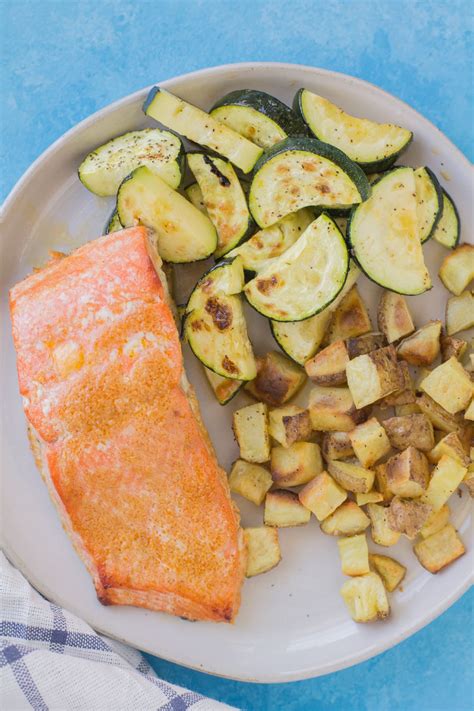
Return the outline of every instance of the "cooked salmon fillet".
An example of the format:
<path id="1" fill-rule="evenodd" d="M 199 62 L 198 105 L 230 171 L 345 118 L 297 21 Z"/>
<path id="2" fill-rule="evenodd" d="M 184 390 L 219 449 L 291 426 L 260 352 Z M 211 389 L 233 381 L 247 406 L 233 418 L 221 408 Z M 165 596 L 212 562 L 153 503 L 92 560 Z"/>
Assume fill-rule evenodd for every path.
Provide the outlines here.
<path id="1" fill-rule="evenodd" d="M 56 255 L 52 262 L 11 289 L 10 300 L 20 388 L 30 429 L 34 453 L 65 528 L 93 578 L 99 600 L 104 604 L 135 605 L 199 620 L 232 621 L 238 611 L 245 558 L 238 513 L 230 498 L 226 475 L 220 468 L 200 416 L 197 401 L 184 373 L 179 338 L 159 258 L 153 251 L 147 229 L 137 227 L 101 237 L 64 258 Z"/>

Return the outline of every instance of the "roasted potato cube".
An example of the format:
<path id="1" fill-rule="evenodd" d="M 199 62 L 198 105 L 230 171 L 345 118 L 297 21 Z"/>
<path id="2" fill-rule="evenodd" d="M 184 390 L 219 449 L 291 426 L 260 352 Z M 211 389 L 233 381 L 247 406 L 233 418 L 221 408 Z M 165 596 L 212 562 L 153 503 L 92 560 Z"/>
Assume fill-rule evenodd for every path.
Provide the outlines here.
<path id="1" fill-rule="evenodd" d="M 349 436 L 349 432 L 339 432 L 328 432 L 324 434 L 322 444 L 322 451 L 323 455 L 326 460 L 334 460 L 347 458 L 355 456 Z"/>
<path id="2" fill-rule="evenodd" d="M 398 357 L 415 366 L 424 366 L 431 365 L 439 355 L 440 349 L 441 321 L 435 320 L 428 323 L 413 334 L 401 342 L 397 349 Z"/>
<path id="3" fill-rule="evenodd" d="M 339 340 L 326 347 L 305 363 L 305 369 L 307 374 L 312 381 L 320 385 L 331 386 L 344 384 L 346 381 L 346 365 L 349 361 L 348 352 L 344 341 Z"/>
<path id="4" fill-rule="evenodd" d="M 308 482 L 323 471 L 323 465 L 319 444 L 311 442 L 297 442 L 288 447 L 273 447 L 271 451 L 271 472 L 273 480 L 278 486 L 287 487 L 299 486 Z"/>
<path id="5" fill-rule="evenodd" d="M 252 502 L 258 506 L 262 504 L 266 494 L 272 486 L 273 482 L 270 472 L 262 466 L 239 459 L 233 465 L 229 477 L 229 486 L 231 491 L 240 495 Z"/>
<path id="6" fill-rule="evenodd" d="M 375 350 L 378 350 L 386 345 L 386 341 L 385 337 L 382 333 L 374 332 L 372 333 L 368 333 L 358 337 L 348 338 L 346 341 L 346 346 L 349 357 L 351 359 L 361 355 L 367 354 Z"/>
<path id="7" fill-rule="evenodd" d="M 389 344 L 403 337 L 408 335 L 414 331 L 415 327 L 405 299 L 402 295 L 389 291 L 385 291 L 380 299 L 377 316 L 379 330 L 384 334 Z"/>
<path id="8" fill-rule="evenodd" d="M 348 491 L 356 493 L 367 493 L 372 489 L 375 475 L 374 471 L 362 467 L 357 464 L 341 461 L 328 461 L 328 471 L 341 486 Z"/>
<path id="9" fill-rule="evenodd" d="M 446 329 L 449 336 L 474 326 L 474 292 L 466 291 L 458 296 L 450 297 L 447 302 L 446 309 Z"/>
<path id="10" fill-rule="evenodd" d="M 337 541 L 341 560 L 341 569 L 344 575 L 355 576 L 364 575 L 370 571 L 369 564 L 367 540 L 365 534 L 362 534 L 345 537 Z"/>
<path id="11" fill-rule="evenodd" d="M 349 433 L 349 437 L 355 454 L 364 468 L 369 468 L 389 452 L 391 448 L 390 442 L 384 429 L 374 416 L 364 423 L 360 424 Z"/>
<path id="12" fill-rule="evenodd" d="M 312 426 L 314 430 L 325 431 L 350 431 L 359 423 L 365 421 L 367 414 L 366 410 L 362 409 L 358 410 L 355 406 L 349 389 L 345 387 L 336 387 L 332 388 L 315 385 L 310 393 L 309 400 L 309 411 Z"/>
<path id="13" fill-rule="evenodd" d="M 389 509 L 379 504 L 367 504 L 367 512 L 371 521 L 371 533 L 374 543 L 386 547 L 388 547 L 396 544 L 401 536 L 400 532 L 393 530 L 389 524 Z"/>
<path id="14" fill-rule="evenodd" d="M 464 554 L 465 550 L 463 543 L 458 534 L 452 525 L 450 523 L 437 532 L 421 541 L 414 546 L 414 551 L 421 565 L 431 573 L 436 573 Z"/>
<path id="15" fill-rule="evenodd" d="M 276 407 L 285 403 L 293 397 L 303 385 L 306 379 L 306 374 L 302 368 L 285 356 L 275 351 L 270 351 L 266 356 L 257 358 L 257 376 L 245 386 L 245 390 L 259 400 Z"/>
<path id="16" fill-rule="evenodd" d="M 401 564 L 392 558 L 388 556 L 377 554 L 369 554 L 369 563 L 376 573 L 380 576 L 387 591 L 392 592 L 400 585 L 406 574 L 406 568 Z"/>
<path id="17" fill-rule="evenodd" d="M 246 577 L 252 577 L 266 572 L 277 566 L 281 559 L 281 554 L 277 529 L 265 526 L 244 529 L 244 539 L 247 550 Z"/>
<path id="18" fill-rule="evenodd" d="M 302 504 L 312 512 L 320 522 L 322 521 L 335 511 L 347 498 L 347 494 L 327 472 L 323 471 L 303 488 L 299 493 L 299 498 Z"/>
<path id="19" fill-rule="evenodd" d="M 347 606 L 353 620 L 357 622 L 369 622 L 386 618 L 390 613 L 390 608 L 385 588 L 380 576 L 373 572 L 369 572 L 364 575 L 354 577 L 346 581 L 341 589 L 341 594 Z"/>
<path id="20" fill-rule="evenodd" d="M 356 337 L 371 331 L 372 327 L 367 310 L 361 298 L 356 286 L 353 286 L 350 291 L 346 294 L 333 314 L 329 329 L 328 339 L 330 343 L 340 340 L 344 340 L 351 337 Z"/>
<path id="21" fill-rule="evenodd" d="M 413 414 L 420 414 L 421 411 L 416 401 L 414 403 L 410 403 L 401 405 L 395 405 L 395 416 L 405 416 Z"/>
<path id="22" fill-rule="evenodd" d="M 464 354 L 467 348 L 467 341 L 461 339 L 454 336 L 441 336 L 441 353 L 443 362 L 449 360 L 449 358 L 453 356 L 460 360 Z"/>
<path id="23" fill-rule="evenodd" d="M 474 399 L 472 399 L 464 414 L 464 418 L 467 420 L 474 421 Z"/>
<path id="24" fill-rule="evenodd" d="M 402 416 L 389 418 L 383 421 L 383 426 L 393 447 L 397 449 L 403 450 L 408 447 L 413 446 L 423 452 L 430 451 L 434 445 L 434 436 L 433 427 L 429 419 L 423 414 L 413 414 L 415 415 Z"/>
<path id="25" fill-rule="evenodd" d="M 448 504 L 444 504 L 437 512 L 433 512 L 428 519 L 420 531 L 421 536 L 425 538 L 429 537 L 443 528 L 448 524 L 450 516 L 450 510 Z"/>
<path id="26" fill-rule="evenodd" d="M 446 502 L 463 480 L 467 471 L 467 467 L 462 466 L 459 462 L 446 455 L 443 455 L 436 466 L 434 470 L 426 492 L 422 496 L 423 502 L 430 504 L 434 512 L 438 511 Z"/>
<path id="27" fill-rule="evenodd" d="M 328 535 L 340 536 L 338 535 L 352 536 L 363 532 L 370 524 L 370 520 L 363 510 L 354 501 L 348 500 L 343 503 L 329 516 L 321 523 L 321 530 Z"/>
<path id="28" fill-rule="evenodd" d="M 391 529 L 404 534 L 410 539 L 414 539 L 428 520 L 433 510 L 430 505 L 419 500 L 413 499 L 405 499 L 395 496 L 392 500 L 388 512 L 388 523 Z"/>
<path id="29" fill-rule="evenodd" d="M 375 466 L 375 484 L 377 489 L 381 494 L 383 498 L 383 503 L 389 503 L 395 494 L 391 491 L 388 483 L 386 463 Z"/>
<path id="30" fill-rule="evenodd" d="M 468 489 L 470 496 L 474 498 L 474 462 L 471 462 L 467 468 L 467 472 L 464 478 L 463 482 Z"/>
<path id="31" fill-rule="evenodd" d="M 430 397 L 423 393 L 421 396 L 417 397 L 416 403 L 419 407 L 421 411 L 431 422 L 434 427 L 445 432 L 458 432 L 461 426 L 461 418 L 458 416 L 452 415 Z"/>
<path id="32" fill-rule="evenodd" d="M 453 415 L 466 408 L 474 394 L 474 385 L 468 373 L 454 356 L 433 370 L 422 382 L 420 387 L 424 392 L 448 412 Z"/>
<path id="33" fill-rule="evenodd" d="M 428 485 L 430 477 L 430 473 L 428 461 L 425 455 L 414 447 L 410 446 L 402 452 L 390 458 L 386 463 L 386 472 L 388 484 L 391 491 L 396 495 L 408 498 L 415 498 L 422 495 Z"/>
<path id="34" fill-rule="evenodd" d="M 302 525 L 309 522 L 311 515 L 311 511 L 301 504 L 297 494 L 291 491 L 281 489 L 269 492 L 265 499 L 264 520 L 265 526 L 278 527 L 289 527 Z"/>
<path id="35" fill-rule="evenodd" d="M 356 493 L 356 502 L 359 506 L 363 506 L 369 503 L 378 503 L 384 501 L 384 497 L 382 493 L 374 489 L 367 493 Z"/>
<path id="36" fill-rule="evenodd" d="M 424 379 L 429 376 L 432 371 L 433 370 L 423 367 L 422 367 L 417 370 L 417 372 L 415 385 L 415 389 L 417 393 L 421 393 L 422 392 L 421 385 Z"/>
<path id="37" fill-rule="evenodd" d="M 469 458 L 466 453 L 463 445 L 457 433 L 453 432 L 444 436 L 428 454 L 429 461 L 435 464 L 440 460 L 443 455 L 447 455 L 460 462 L 463 466 L 467 466 L 469 463 Z"/>
<path id="38" fill-rule="evenodd" d="M 268 407 L 263 403 L 255 403 L 257 404 L 247 406 L 234 412 L 233 419 L 233 428 L 234 434 L 240 449 L 240 456 L 247 461 L 257 463 L 261 463 L 269 460 L 270 456 L 270 439 L 268 431 Z"/>
<path id="39" fill-rule="evenodd" d="M 289 447 L 295 442 L 308 439 L 312 431 L 309 411 L 291 404 L 283 407 L 272 410 L 269 414 L 269 433 L 271 437 L 284 447 Z"/>
<path id="40" fill-rule="evenodd" d="M 388 395 L 379 402 L 379 406 L 383 409 L 389 407 L 396 407 L 401 405 L 414 404 L 416 400 L 415 388 L 414 387 L 409 370 L 408 364 L 404 361 L 399 361 L 399 368 L 403 382 L 403 386 L 399 389 Z"/>
<path id="41" fill-rule="evenodd" d="M 356 407 L 360 409 L 377 401 L 391 393 L 403 387 L 403 377 L 397 362 L 396 350 L 392 345 L 364 355 L 359 356 L 348 362 L 346 368 L 347 382 Z"/>
<path id="42" fill-rule="evenodd" d="M 443 261 L 439 270 L 439 277 L 447 289 L 458 297 L 474 278 L 474 245 L 468 244 L 461 244 L 446 256 Z"/>

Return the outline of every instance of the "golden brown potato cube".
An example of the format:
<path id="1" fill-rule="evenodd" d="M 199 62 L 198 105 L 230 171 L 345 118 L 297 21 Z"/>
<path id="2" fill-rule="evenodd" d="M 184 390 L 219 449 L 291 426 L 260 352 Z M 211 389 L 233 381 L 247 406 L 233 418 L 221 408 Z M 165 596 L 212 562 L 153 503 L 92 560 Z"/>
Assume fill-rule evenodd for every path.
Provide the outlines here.
<path id="1" fill-rule="evenodd" d="M 285 356 L 275 351 L 270 351 L 266 356 L 257 358 L 257 376 L 245 386 L 245 390 L 259 400 L 276 407 L 285 403 L 293 397 L 303 385 L 306 379 L 306 374 L 302 368 Z"/>
<path id="2" fill-rule="evenodd" d="M 277 566 L 281 559 L 281 554 L 278 535 L 278 529 L 269 527 L 264 526 L 244 529 L 244 540 L 247 550 L 246 577 L 252 577 L 266 572 Z"/>
<path id="3" fill-rule="evenodd" d="M 396 544 L 401 536 L 400 532 L 393 530 L 389 523 L 389 509 L 379 504 L 367 504 L 367 512 L 371 521 L 371 533 L 374 543 L 386 547 L 388 547 Z"/>
<path id="4" fill-rule="evenodd" d="M 446 455 L 443 455 L 436 466 L 434 470 L 426 492 L 422 496 L 423 502 L 430 504 L 434 512 L 438 511 L 447 501 L 461 483 L 465 476 L 467 471 L 467 467 L 462 466 L 459 462 Z"/>
<path id="5" fill-rule="evenodd" d="M 234 412 L 233 419 L 233 428 L 234 434 L 240 449 L 240 456 L 247 461 L 257 463 L 267 462 L 270 457 L 270 440 L 268 432 L 268 407 L 263 403 L 256 403 L 256 404 L 244 407 Z"/>
<path id="6" fill-rule="evenodd" d="M 374 416 L 364 423 L 357 426 L 348 434 L 355 454 L 364 468 L 369 468 L 389 452 L 391 448 L 390 442 L 384 429 Z"/>
<path id="7" fill-rule="evenodd" d="M 466 486 L 468 490 L 471 497 L 474 497 L 474 462 L 471 462 L 467 468 L 467 472 L 463 480 L 463 482 Z"/>
<path id="8" fill-rule="evenodd" d="M 465 411 L 464 416 L 466 420 L 474 421 L 474 399 L 472 399 L 471 402 Z"/>
<path id="9" fill-rule="evenodd" d="M 354 456 L 354 453 L 348 432 L 338 432 L 336 431 L 324 433 L 322 444 L 322 451 L 323 455 L 326 460 L 334 460 L 348 458 Z"/>
<path id="10" fill-rule="evenodd" d="M 370 520 L 363 510 L 354 501 L 348 500 L 343 503 L 329 516 L 321 523 L 321 529 L 325 534 L 337 536 L 341 535 L 348 536 L 352 536 L 363 532 L 370 524 Z"/>
<path id="11" fill-rule="evenodd" d="M 322 521 L 335 511 L 347 498 L 347 492 L 338 485 L 328 473 L 324 471 L 307 484 L 299 493 L 300 502 L 314 514 L 319 521 Z"/>
<path id="12" fill-rule="evenodd" d="M 425 455 L 414 447 L 410 446 L 402 452 L 390 458 L 386 463 L 386 472 L 389 488 L 396 495 L 408 498 L 415 498 L 422 495 L 428 485 L 430 477 L 429 463 Z"/>
<path id="13" fill-rule="evenodd" d="M 465 451 L 464 446 L 459 437 L 458 433 L 453 432 L 443 436 L 431 451 L 427 455 L 430 462 L 435 464 L 440 460 L 443 455 L 447 455 L 460 462 L 463 466 L 467 466 L 469 463 L 469 458 Z"/>
<path id="14" fill-rule="evenodd" d="M 429 376 L 432 371 L 430 369 L 423 367 L 422 367 L 417 370 L 417 372 L 415 385 L 415 389 L 417 393 L 421 393 L 422 392 L 421 385 L 424 379 Z"/>
<path id="15" fill-rule="evenodd" d="M 371 490 L 374 482 L 375 472 L 353 463 L 341 461 L 328 461 L 328 471 L 341 486 L 348 491 L 356 493 L 366 493 Z"/>
<path id="16" fill-rule="evenodd" d="M 269 416 L 269 432 L 271 437 L 284 447 L 289 447 L 295 442 L 308 439 L 312 433 L 309 411 L 291 404 L 270 411 Z"/>
<path id="17" fill-rule="evenodd" d="M 389 291 L 385 291 L 382 296 L 379 304 L 377 317 L 379 330 L 383 332 L 389 344 L 403 337 L 408 335 L 414 331 L 415 327 L 405 299 L 402 295 Z"/>
<path id="18" fill-rule="evenodd" d="M 450 510 L 448 504 L 444 504 L 438 511 L 432 513 L 420 531 L 421 536 L 425 538 L 429 537 L 443 528 L 448 524 L 450 516 Z"/>
<path id="19" fill-rule="evenodd" d="M 341 560 L 341 569 L 343 574 L 351 576 L 357 576 L 366 574 L 370 571 L 369 564 L 367 540 L 365 534 L 360 534 L 342 538 L 337 542 Z"/>
<path id="20" fill-rule="evenodd" d="M 274 447 L 271 451 L 271 472 L 273 480 L 277 485 L 284 487 L 290 487 L 305 484 L 323 471 L 323 465 L 319 444 L 311 442 L 297 442 L 288 447 Z"/>
<path id="21" fill-rule="evenodd" d="M 233 464 L 229 478 L 229 486 L 231 491 L 240 495 L 252 502 L 258 506 L 262 504 L 266 494 L 272 486 L 273 482 L 270 472 L 262 466 L 239 459 Z"/>
<path id="22" fill-rule="evenodd" d="M 346 341 L 346 346 L 349 357 L 351 359 L 361 355 L 367 354 L 375 350 L 378 350 L 386 345 L 386 341 L 385 337 L 382 333 L 374 332 L 362 335 L 358 337 L 348 338 Z"/>
<path id="23" fill-rule="evenodd" d="M 357 622 L 369 622 L 386 618 L 390 613 L 390 608 L 385 588 L 380 576 L 373 572 L 369 572 L 364 575 L 354 577 L 346 581 L 341 589 L 341 594 L 347 606 L 353 620 Z"/>
<path id="24" fill-rule="evenodd" d="M 425 393 L 446 410 L 449 414 L 455 414 L 466 408 L 474 394 L 474 385 L 468 373 L 454 356 L 433 370 L 422 382 L 420 387 Z"/>
<path id="25" fill-rule="evenodd" d="M 446 305 L 446 329 L 449 336 L 468 329 L 474 326 L 474 292 L 466 291 L 458 296 L 454 296 L 449 298 Z"/>
<path id="26" fill-rule="evenodd" d="M 363 506 L 369 503 L 378 503 L 384 501 L 384 497 L 382 493 L 374 489 L 367 493 L 356 493 L 356 502 L 359 506 Z"/>
<path id="27" fill-rule="evenodd" d="M 440 352 L 441 321 L 437 320 L 433 320 L 418 330 L 413 334 L 401 342 L 397 349 L 398 357 L 415 366 L 427 366 L 432 364 L 438 356 Z"/>
<path id="28" fill-rule="evenodd" d="M 397 449 L 403 450 L 408 447 L 413 446 L 423 452 L 430 451 L 434 445 L 434 436 L 433 427 L 429 419 L 423 414 L 412 415 L 389 418 L 383 421 L 383 425 L 392 446 Z"/>
<path id="29" fill-rule="evenodd" d="M 346 381 L 346 365 L 349 361 L 347 349 L 344 341 L 339 340 L 326 347 L 305 363 L 305 369 L 307 374 L 312 381 L 320 385 L 331 386 L 344 384 Z"/>
<path id="30" fill-rule="evenodd" d="M 465 547 L 457 532 L 450 523 L 442 529 L 418 543 L 414 547 L 414 551 L 421 565 L 431 573 L 436 573 L 454 561 L 465 553 Z"/>
<path id="31" fill-rule="evenodd" d="M 382 495 L 384 503 L 389 503 L 395 494 L 390 490 L 388 482 L 387 474 L 387 470 L 386 463 L 375 466 L 375 482 L 376 488 Z"/>
<path id="32" fill-rule="evenodd" d="M 392 592 L 400 585 L 406 574 L 406 567 L 401 564 L 392 558 L 388 556 L 377 554 L 369 554 L 369 564 L 381 578 L 385 587 L 388 592 Z"/>
<path id="33" fill-rule="evenodd" d="M 358 410 L 355 406 L 349 389 L 345 387 L 326 387 L 315 385 L 310 393 L 309 400 L 309 411 L 312 426 L 314 430 L 325 431 L 350 431 L 359 423 L 365 421 L 367 415 L 367 411 L 363 409 Z"/>
<path id="34" fill-rule="evenodd" d="M 392 500 L 388 512 L 388 523 L 391 529 L 404 534 L 410 539 L 414 539 L 428 520 L 433 510 L 430 505 L 419 500 L 413 499 L 405 499 L 395 496 Z"/>
<path id="35" fill-rule="evenodd" d="M 420 414 L 421 410 L 416 402 L 402 405 L 395 405 L 395 416 L 405 416 L 413 414 Z"/>
<path id="36" fill-rule="evenodd" d="M 461 417 L 457 415 L 452 415 L 430 397 L 424 393 L 421 396 L 417 397 L 416 403 L 419 407 L 421 411 L 431 422 L 436 429 L 446 432 L 458 432 L 461 426 Z"/>
<path id="37" fill-rule="evenodd" d="M 288 490 L 281 489 L 269 492 L 265 498 L 264 519 L 265 526 L 278 527 L 290 527 L 302 525 L 308 523 L 312 514 L 309 509 L 302 505 L 296 493 Z"/>
<path id="38" fill-rule="evenodd" d="M 449 358 L 453 356 L 460 360 L 464 354 L 467 348 L 467 341 L 461 339 L 454 336 L 441 336 L 441 353 L 443 362 L 449 360 Z"/>
<path id="39" fill-rule="evenodd" d="M 397 360 L 396 351 L 392 345 L 355 358 L 348 363 L 346 367 L 347 382 L 356 407 L 360 409 L 377 401 L 391 393 L 403 387 L 403 378 Z"/>
<path id="40" fill-rule="evenodd" d="M 474 245 L 468 244 L 461 244 L 446 256 L 443 261 L 439 270 L 439 277 L 447 289 L 458 297 L 474 278 Z"/>
<path id="41" fill-rule="evenodd" d="M 396 407 L 402 405 L 415 404 L 416 398 L 415 390 L 409 370 L 408 364 L 404 361 L 400 361 L 398 365 L 403 383 L 403 386 L 399 389 L 388 395 L 379 402 L 379 406 L 383 409 L 389 407 Z"/>
<path id="42" fill-rule="evenodd" d="M 335 311 L 332 318 L 329 329 L 329 343 L 345 339 L 362 335 L 372 330 L 372 327 L 368 313 L 356 286 L 353 286 L 349 292 L 344 297 Z"/>

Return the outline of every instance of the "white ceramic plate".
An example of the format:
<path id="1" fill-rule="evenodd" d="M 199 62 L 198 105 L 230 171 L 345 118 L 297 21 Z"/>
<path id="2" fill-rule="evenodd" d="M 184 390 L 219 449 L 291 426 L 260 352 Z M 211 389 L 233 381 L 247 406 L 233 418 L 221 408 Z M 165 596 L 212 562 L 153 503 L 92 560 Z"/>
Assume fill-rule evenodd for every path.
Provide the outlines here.
<path id="1" fill-rule="evenodd" d="M 1 384 L 3 415 L 3 537 L 7 554 L 43 594 L 84 618 L 96 629 L 161 657 L 211 673 L 242 680 L 268 682 L 300 679 L 331 672 L 367 659 L 404 639 L 441 613 L 469 587 L 473 568 L 471 507 L 466 493 L 453 501 L 453 520 L 467 545 L 468 553 L 445 571 L 434 577 L 419 566 L 408 544 L 398 544 L 395 556 L 409 567 L 403 590 L 392 595 L 393 616 L 386 622 L 363 626 L 351 622 L 338 591 L 343 582 L 335 539 L 322 535 L 314 518 L 307 527 L 280 531 L 283 559 L 277 569 L 244 583 L 242 607 L 235 626 L 190 622 L 135 608 L 103 607 L 97 601 L 90 578 L 63 531 L 29 450 L 21 401 L 18 392 L 7 305 L 2 301 L 2 359 Z M 101 234 L 114 201 L 93 196 L 80 183 L 75 172 L 82 157 L 93 148 L 121 132 L 151 124 L 140 111 L 147 89 L 110 105 L 72 129 L 41 156 L 20 181 L 6 202 L 0 254 L 2 298 L 6 289 L 46 260 L 49 249 L 69 250 Z M 289 103 L 301 85 L 322 94 L 353 113 L 377 120 L 395 122 L 414 130 L 415 140 L 402 161 L 412 165 L 428 165 L 438 174 L 459 207 L 463 224 L 463 240 L 472 239 L 470 167 L 466 159 L 441 132 L 407 105 L 368 83 L 333 72 L 287 64 L 260 63 L 225 66 L 202 70 L 160 84 L 205 109 L 226 92 L 242 87 L 262 89 Z M 187 373 L 197 389 L 204 417 L 224 468 L 238 455 L 230 428 L 232 411 L 247 401 L 242 394 L 224 409 L 215 402 L 197 361 L 186 352 Z M 428 294 L 409 299 L 418 326 L 431 318 L 443 318 L 446 294 L 435 273 L 445 251 L 439 245 L 428 243 L 426 251 L 435 286 Z M 249 310 L 250 332 L 258 353 L 275 347 L 265 320 Z M 373 316 L 380 289 L 363 278 L 359 285 Z M 240 499 L 244 525 L 261 523 L 262 511 Z M 194 267 L 179 270 L 180 293 L 186 292 L 195 278 Z"/>

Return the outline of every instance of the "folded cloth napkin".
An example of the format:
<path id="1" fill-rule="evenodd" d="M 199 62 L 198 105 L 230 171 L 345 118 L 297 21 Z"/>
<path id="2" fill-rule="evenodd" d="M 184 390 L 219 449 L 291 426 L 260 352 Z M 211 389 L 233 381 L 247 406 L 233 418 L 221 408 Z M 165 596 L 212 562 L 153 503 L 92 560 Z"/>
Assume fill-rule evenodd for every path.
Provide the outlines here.
<path id="1" fill-rule="evenodd" d="M 97 634 L 91 627 L 72 614 L 48 601 L 32 588 L 19 571 L 14 568 L 0 550 L 0 603 L 1 607 L 0 652 L 0 707 L 6 711 L 32 708 L 39 711 L 147 711 L 152 709 L 162 711 L 219 711 L 230 707 L 159 679 L 140 653 L 123 644 Z"/>

